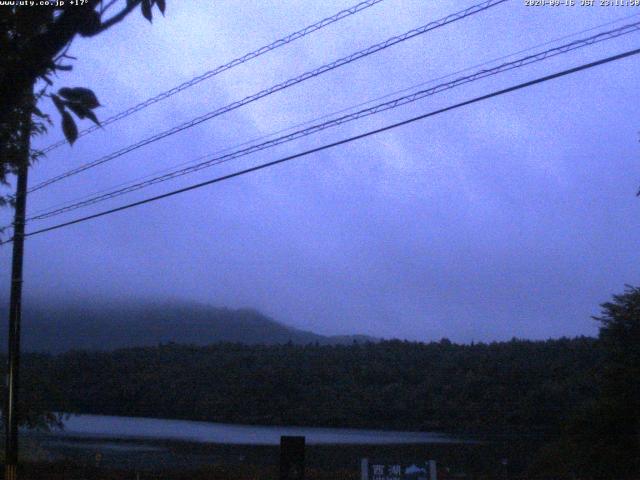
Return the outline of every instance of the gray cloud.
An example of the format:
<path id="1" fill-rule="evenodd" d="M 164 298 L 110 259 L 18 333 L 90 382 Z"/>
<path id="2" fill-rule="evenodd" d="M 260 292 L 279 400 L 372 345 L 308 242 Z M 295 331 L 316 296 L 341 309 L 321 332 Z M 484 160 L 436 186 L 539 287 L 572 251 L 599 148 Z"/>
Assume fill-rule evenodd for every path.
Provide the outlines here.
<path id="1" fill-rule="evenodd" d="M 442 115 L 395 131 L 217 185 L 101 219 L 28 239 L 25 290 L 27 298 L 179 297 L 218 305 L 255 307 L 287 323 L 323 333 L 360 333 L 426 340 L 448 337 L 460 341 L 593 334 L 596 330 L 589 316 L 625 283 L 638 283 L 639 200 L 634 196 L 640 181 L 637 134 L 640 117 L 637 61 L 631 59 Z M 32 195 L 28 206 L 35 211 L 408 86 L 631 13 L 624 8 L 529 8 L 514 2 L 406 43 L 207 123 Z M 204 2 L 172 2 L 166 16 L 150 26 L 137 16 L 97 40 L 76 42 L 72 52 L 79 58 L 74 72 L 60 79 L 60 85 L 91 85 L 104 103 L 102 118 L 346 6 L 344 2 Z M 82 140 L 75 147 L 58 149 L 33 169 L 33 183 L 333 59 L 461 8 L 462 2 L 389 1 L 254 63 L 227 73 Z M 639 41 L 637 34 L 448 92 L 394 112 L 361 121 L 126 197 L 141 198 L 366 130 L 537 76 L 631 48 Z M 10 248 L 0 248 L 2 271 L 9 272 Z M 8 272 L 0 286 L 8 291 Z"/>

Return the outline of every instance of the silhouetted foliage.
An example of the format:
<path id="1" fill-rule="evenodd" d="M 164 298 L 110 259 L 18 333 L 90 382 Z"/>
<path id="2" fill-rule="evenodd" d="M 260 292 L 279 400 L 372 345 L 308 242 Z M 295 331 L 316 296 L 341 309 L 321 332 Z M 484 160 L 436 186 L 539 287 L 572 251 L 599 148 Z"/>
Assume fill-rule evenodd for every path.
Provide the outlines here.
<path id="1" fill-rule="evenodd" d="M 29 140 L 34 135 L 43 134 L 53 122 L 50 117 L 39 109 L 38 104 L 43 97 L 50 97 L 61 116 L 63 133 L 71 145 L 77 138 L 78 130 L 72 114 L 81 119 L 87 118 L 95 123 L 99 123 L 93 110 L 100 105 L 96 96 L 90 89 L 79 87 L 59 89 L 57 94 L 48 94 L 48 88 L 53 85 L 52 77 L 61 71 L 68 71 L 73 68 L 67 62 L 74 59 L 66 54 L 75 36 L 92 37 L 98 35 L 121 21 L 137 7 L 141 6 L 143 15 L 150 21 L 152 16 L 151 7 L 157 5 L 164 15 L 165 0 L 82 0 L 82 2 L 52 2 L 48 5 L 31 5 L 27 2 L 0 6 L 0 184 L 8 184 L 8 176 L 16 173 L 19 166 L 26 162 L 32 162 L 42 156 L 42 152 L 31 149 Z M 57 421 L 57 416 L 43 409 L 42 399 L 30 398 L 18 413 L 19 422 L 31 425 L 48 425 Z M 13 197 L 0 196 L 0 206 L 14 201 Z M 35 377 L 38 381 L 47 379 Z"/>
<path id="2" fill-rule="evenodd" d="M 614 295 L 612 301 L 602 304 L 602 315 L 594 318 L 600 323 L 599 342 L 602 353 L 601 362 L 592 382 L 594 393 L 593 399 L 582 406 L 567 424 L 563 438 L 549 446 L 537 466 L 539 473 L 558 475 L 605 479 L 640 479 L 640 288 L 629 287 L 622 295 Z M 565 461 L 551 461 L 561 456 Z"/>
<path id="3" fill-rule="evenodd" d="M 398 341 L 336 346 L 301 345 L 286 344 L 273 346 L 220 344 L 203 347 L 168 344 L 155 347 L 126 349 L 103 353 L 79 351 L 58 355 L 27 355 L 23 363 L 26 370 L 55 380 L 56 388 L 65 393 L 64 397 L 47 394 L 50 386 L 42 385 L 39 397 L 50 400 L 46 407 L 55 411 L 61 411 L 259 424 L 277 424 L 485 432 L 556 432 L 576 407 L 590 398 L 593 369 L 601 360 L 595 339 L 577 338 L 533 342 L 517 340 L 502 343 L 463 345 L 441 342 L 426 344 Z"/>
<path id="4" fill-rule="evenodd" d="M 79 87 L 59 89 L 57 95 L 48 93 L 48 88 L 53 85 L 53 79 L 59 72 L 72 70 L 69 60 L 75 59 L 67 54 L 70 44 L 76 36 L 91 37 L 98 35 L 124 19 L 131 12 L 139 6 L 146 19 L 152 21 L 152 7 L 156 5 L 163 15 L 166 7 L 164 0 L 85 0 L 73 4 L 69 1 L 59 4 L 51 1 L 49 6 L 21 4 L 0 7 L 0 183 L 7 184 L 7 177 L 16 172 L 16 165 L 24 160 L 21 124 L 34 120 L 29 135 L 44 133 L 53 120 L 38 108 L 38 101 L 44 97 L 50 97 L 61 116 L 62 130 L 70 144 L 77 139 L 78 131 L 72 113 L 79 119 L 87 118 L 98 124 L 97 115 L 92 111 L 100 105 L 97 98 L 90 89 Z M 43 153 L 31 150 L 29 161 L 37 159 Z M 0 198 L 1 203 L 7 203 L 7 198 Z"/>

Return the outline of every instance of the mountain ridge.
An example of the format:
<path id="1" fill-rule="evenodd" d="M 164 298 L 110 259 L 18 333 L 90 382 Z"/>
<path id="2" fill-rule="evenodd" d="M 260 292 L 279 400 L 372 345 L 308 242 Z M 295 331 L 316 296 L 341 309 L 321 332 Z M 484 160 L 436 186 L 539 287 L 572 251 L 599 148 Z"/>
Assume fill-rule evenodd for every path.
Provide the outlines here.
<path id="1" fill-rule="evenodd" d="M 185 301 L 148 301 L 124 300 L 115 302 L 78 302 L 74 303 L 54 302 L 32 302 L 23 308 L 22 335 L 22 349 L 27 352 L 60 353 L 71 350 L 92 350 L 109 351 L 121 348 L 154 346 L 165 343 L 194 344 L 199 346 L 222 342 L 239 343 L 250 345 L 269 345 L 290 343 L 297 344 L 317 343 L 323 345 L 377 342 L 378 338 L 362 335 L 343 335 L 327 336 L 285 325 L 254 309 L 248 308 L 232 309 Z M 6 351 L 6 327 L 0 330 L 0 351 Z M 7 308 L 2 308 L 0 314 L 7 319 Z"/>

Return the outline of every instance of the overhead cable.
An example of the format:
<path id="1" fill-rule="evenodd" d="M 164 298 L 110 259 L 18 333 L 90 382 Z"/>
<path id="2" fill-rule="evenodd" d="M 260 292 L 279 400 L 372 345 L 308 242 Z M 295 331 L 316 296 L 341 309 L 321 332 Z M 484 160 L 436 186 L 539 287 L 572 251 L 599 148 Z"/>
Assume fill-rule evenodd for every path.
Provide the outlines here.
<path id="1" fill-rule="evenodd" d="M 145 146 L 229 112 L 262 98 L 333 70 L 420 35 L 475 14 L 479 13 L 497 5 L 504 3 L 509 0 L 488 0 L 418 28 L 409 31 L 401 35 L 392 37 L 383 42 L 374 45 L 288 80 L 232 103 L 140 141 L 56 176 L 39 183 L 29 189 L 28 194 L 107 162 Z"/>
<path id="2" fill-rule="evenodd" d="M 176 195 L 201 188 L 233 178 L 264 169 L 315 153 L 346 144 L 406 125 L 440 114 L 529 87 L 585 70 L 640 54 L 640 48 L 619 54 L 548 75 L 487 94 L 443 108 L 439 109 L 399 122 L 383 127 L 314 148 L 295 154 L 216 178 L 121 206 L 30 232 L 25 234 L 26 237 L 37 235 L 88 221 Z M 9 243 L 14 239 L 10 239 L 2 243 Z"/>
<path id="3" fill-rule="evenodd" d="M 581 48 L 634 32 L 640 31 L 640 22 L 635 22 L 612 30 L 556 47 L 487 69 L 465 76 L 379 104 L 324 122 L 257 144 L 189 166 L 171 171 L 162 175 L 104 193 L 58 208 L 28 217 L 26 221 L 42 220 L 113 198 L 216 165 L 307 136 L 352 121 L 399 107 L 447 90 L 491 76 L 538 62 Z"/>
<path id="4" fill-rule="evenodd" d="M 487 66 L 506 59 L 564 40 L 639 16 L 640 13 L 636 13 L 565 35 L 495 58 L 425 81 L 383 95 L 348 107 L 344 108 L 265 134 L 217 150 L 213 153 L 200 156 L 171 167 L 149 173 L 95 192 L 88 193 L 78 198 L 57 203 L 47 208 L 42 208 L 32 213 L 32 218 L 42 213 L 80 202 L 86 199 L 146 180 L 162 174 L 171 172 L 188 165 L 192 165 L 216 155 L 222 154 L 278 135 L 298 129 L 303 126 L 311 124 L 376 102 L 438 82 L 472 70 L 481 67 Z"/>
<path id="5" fill-rule="evenodd" d="M 102 127 L 118 121 L 163 100 L 171 97 L 178 93 L 217 75 L 252 60 L 278 48 L 293 42 L 325 27 L 357 13 L 383 1 L 384 0 L 367 0 L 348 8 L 277 40 L 268 45 L 264 46 L 206 72 L 194 78 L 135 105 L 100 122 Z M 66 139 L 62 139 L 44 148 L 42 152 L 47 153 L 67 143 Z M 99 125 L 94 125 L 80 131 L 77 137 L 81 137 L 99 129 Z"/>

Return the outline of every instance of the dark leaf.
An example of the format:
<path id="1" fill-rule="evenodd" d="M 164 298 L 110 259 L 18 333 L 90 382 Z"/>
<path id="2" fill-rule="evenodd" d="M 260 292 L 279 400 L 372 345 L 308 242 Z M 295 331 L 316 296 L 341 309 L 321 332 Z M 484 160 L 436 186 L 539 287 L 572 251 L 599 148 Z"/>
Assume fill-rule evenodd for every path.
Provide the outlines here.
<path id="1" fill-rule="evenodd" d="M 156 0 L 157 5 L 163 16 L 164 16 L 166 7 L 166 4 L 165 0 Z"/>
<path id="2" fill-rule="evenodd" d="M 77 139 L 78 135 L 78 131 L 75 122 L 69 113 L 65 111 L 62 115 L 62 127 L 64 135 L 68 142 L 72 145 Z"/>
<path id="3" fill-rule="evenodd" d="M 94 10 L 88 10 L 81 18 L 78 25 L 78 32 L 82 36 L 90 36 L 94 35 L 99 32 L 101 26 L 101 22 L 100 15 Z"/>
<path id="4" fill-rule="evenodd" d="M 91 111 L 83 105 L 78 103 L 72 102 L 67 102 L 66 105 L 69 109 L 75 113 L 80 119 L 83 119 L 87 117 L 87 112 Z"/>
<path id="5" fill-rule="evenodd" d="M 93 111 L 89 110 L 86 112 L 86 116 L 91 120 L 97 125 L 100 127 L 101 127 L 101 125 L 97 117 Z"/>
<path id="6" fill-rule="evenodd" d="M 64 112 L 65 106 L 65 102 L 60 99 L 61 98 L 54 94 L 52 94 L 51 97 L 54 104 L 60 113 L 63 114 Z"/>
<path id="7" fill-rule="evenodd" d="M 60 89 L 58 93 L 63 97 L 73 102 L 81 104 L 87 108 L 92 109 L 101 106 L 96 96 L 92 90 L 85 88 L 80 87 L 70 88 L 65 88 Z"/>
<path id="8" fill-rule="evenodd" d="M 72 70 L 72 66 L 70 65 L 55 65 L 54 68 L 58 70 L 66 71 L 70 71 Z"/>
<path id="9" fill-rule="evenodd" d="M 33 110 L 33 114 L 38 117 L 42 119 L 47 120 L 50 124 L 50 117 L 49 115 L 42 112 L 39 108 L 34 106 Z"/>
<path id="10" fill-rule="evenodd" d="M 151 22 L 152 20 L 151 4 L 150 0 L 142 0 L 141 4 L 141 8 L 143 16 L 149 21 Z"/>
<path id="11" fill-rule="evenodd" d="M 67 102 L 66 106 L 71 110 L 81 119 L 88 118 L 93 121 L 96 125 L 101 126 L 101 125 L 94 112 L 85 106 L 81 104 L 74 102 Z"/>

